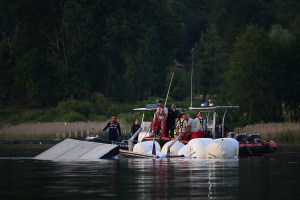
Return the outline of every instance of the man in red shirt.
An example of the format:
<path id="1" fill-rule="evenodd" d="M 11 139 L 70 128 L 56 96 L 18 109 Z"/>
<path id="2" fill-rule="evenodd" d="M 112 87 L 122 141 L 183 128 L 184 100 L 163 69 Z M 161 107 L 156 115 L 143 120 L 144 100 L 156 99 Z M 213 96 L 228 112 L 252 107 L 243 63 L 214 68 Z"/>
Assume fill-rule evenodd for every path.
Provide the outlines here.
<path id="1" fill-rule="evenodd" d="M 153 121 L 152 124 L 152 132 L 154 135 L 158 126 L 161 126 L 162 133 L 162 137 L 166 137 L 166 121 L 168 114 L 168 109 L 164 106 L 162 101 L 159 101 L 157 110 L 156 111 L 154 115 Z"/>
<path id="2" fill-rule="evenodd" d="M 104 131 L 109 128 L 109 132 L 108 139 L 110 141 L 117 141 L 118 139 L 118 135 L 121 136 L 121 132 L 120 125 L 118 121 L 116 121 L 116 117 L 114 115 L 111 119 L 103 129 L 103 131 Z"/>

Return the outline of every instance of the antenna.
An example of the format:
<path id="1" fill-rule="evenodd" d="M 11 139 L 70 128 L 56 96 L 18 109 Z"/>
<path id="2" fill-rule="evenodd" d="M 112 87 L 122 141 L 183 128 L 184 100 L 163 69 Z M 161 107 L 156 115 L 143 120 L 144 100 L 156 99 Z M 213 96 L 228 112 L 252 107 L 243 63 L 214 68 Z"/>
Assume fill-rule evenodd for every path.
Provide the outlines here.
<path id="1" fill-rule="evenodd" d="M 167 101 L 170 89 L 172 81 L 174 74 L 174 72 L 172 72 L 172 74 L 169 86 L 167 93 L 167 94 L 164 106 L 166 106 Z"/>
<path id="2" fill-rule="evenodd" d="M 194 49 L 193 47 L 191 51 L 192 57 L 192 62 L 191 77 L 191 102 L 190 106 L 192 109 L 193 105 L 192 100 L 193 86 L 193 75 L 194 61 Z"/>

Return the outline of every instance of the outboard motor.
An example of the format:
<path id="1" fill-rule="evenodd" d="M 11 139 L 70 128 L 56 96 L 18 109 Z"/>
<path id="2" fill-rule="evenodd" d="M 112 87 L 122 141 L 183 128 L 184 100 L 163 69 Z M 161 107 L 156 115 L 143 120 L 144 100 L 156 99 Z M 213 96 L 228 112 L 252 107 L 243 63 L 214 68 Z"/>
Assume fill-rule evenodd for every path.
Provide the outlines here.
<path id="1" fill-rule="evenodd" d="M 245 134 L 237 134 L 235 139 L 240 142 L 244 142 L 247 141 L 247 135 Z"/>
<path id="2" fill-rule="evenodd" d="M 248 136 L 248 141 L 251 142 L 256 142 L 260 140 L 260 135 L 258 134 L 252 134 Z"/>

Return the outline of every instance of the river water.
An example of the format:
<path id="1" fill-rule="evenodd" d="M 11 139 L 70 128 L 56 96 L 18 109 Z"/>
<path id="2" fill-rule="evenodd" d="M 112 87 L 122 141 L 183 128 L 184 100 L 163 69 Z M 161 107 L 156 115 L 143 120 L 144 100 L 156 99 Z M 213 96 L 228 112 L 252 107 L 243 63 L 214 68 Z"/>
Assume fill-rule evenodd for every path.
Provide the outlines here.
<path id="1" fill-rule="evenodd" d="M 273 199 L 300 199 L 300 146 L 280 146 L 276 154 L 255 158 L 241 158 L 237 160 L 194 160 L 180 158 L 172 159 L 132 159 L 100 160 L 96 162 L 56 162 L 35 160 L 31 158 L 50 146 L 44 145 L 0 145 L 0 200 L 27 199 L 37 200 L 50 199 L 83 199 L 88 200 L 95 199 Z"/>

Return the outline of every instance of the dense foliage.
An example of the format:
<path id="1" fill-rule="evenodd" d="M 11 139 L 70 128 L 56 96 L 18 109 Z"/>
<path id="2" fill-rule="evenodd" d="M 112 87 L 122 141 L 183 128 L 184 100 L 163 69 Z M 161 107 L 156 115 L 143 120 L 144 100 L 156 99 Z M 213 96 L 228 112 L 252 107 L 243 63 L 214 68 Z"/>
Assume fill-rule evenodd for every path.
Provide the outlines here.
<path id="1" fill-rule="evenodd" d="M 134 102 L 156 96 L 165 97 L 172 72 L 176 71 L 169 95 L 178 101 L 190 96 L 190 74 L 193 67 L 193 96 L 201 95 L 201 102 L 211 98 L 218 102 L 241 105 L 240 119 L 251 123 L 261 121 L 281 121 L 288 115 L 291 120 L 298 121 L 300 117 L 300 61 L 300 2 L 296 0 L 145 0 L 89 0 L 0 0 L 0 32 L 2 36 L 0 44 L 0 96 L 2 104 L 6 101 L 16 105 L 40 107 L 53 107 L 69 99 L 94 102 L 95 96 L 119 102 Z M 90 117 L 80 111 L 72 113 L 72 117 L 86 119 Z"/>

